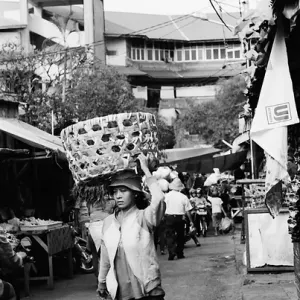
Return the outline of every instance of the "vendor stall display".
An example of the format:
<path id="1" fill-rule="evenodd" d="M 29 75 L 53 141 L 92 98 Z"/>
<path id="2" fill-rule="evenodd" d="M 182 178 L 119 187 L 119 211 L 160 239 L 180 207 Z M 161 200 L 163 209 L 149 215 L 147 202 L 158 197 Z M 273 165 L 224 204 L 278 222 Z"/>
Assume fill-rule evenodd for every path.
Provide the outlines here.
<path id="1" fill-rule="evenodd" d="M 245 209 L 246 245 L 247 271 L 249 272 L 292 271 L 294 268 L 293 247 L 286 224 L 289 216 L 289 212 L 288 209 L 280 209 L 279 215 L 274 220 L 270 215 L 267 208 L 261 208 L 251 209 Z"/>
<path id="2" fill-rule="evenodd" d="M 243 189 L 243 215 L 244 217 L 242 229 L 242 240 L 246 242 L 247 272 L 254 272 L 277 271 L 288 271 L 293 270 L 293 248 L 286 224 L 289 217 L 288 205 L 289 201 L 286 197 L 287 192 L 282 194 L 282 207 L 279 211 L 279 215 L 275 218 L 272 218 L 265 204 L 264 180 L 259 179 L 253 180 L 240 180 L 236 182 L 242 185 Z"/>
<path id="3" fill-rule="evenodd" d="M 74 244 L 73 232 L 69 225 L 64 225 L 54 229 L 40 230 L 36 228 L 36 230 L 24 231 L 21 233 L 27 236 L 31 236 L 38 244 L 47 254 L 48 258 L 48 262 L 49 272 L 48 276 L 42 276 L 30 277 L 30 280 L 47 280 L 49 288 L 53 289 L 54 285 L 53 268 L 53 255 L 54 255 L 63 251 L 68 251 L 68 272 L 70 277 L 72 277 L 73 273 L 72 249 Z"/>

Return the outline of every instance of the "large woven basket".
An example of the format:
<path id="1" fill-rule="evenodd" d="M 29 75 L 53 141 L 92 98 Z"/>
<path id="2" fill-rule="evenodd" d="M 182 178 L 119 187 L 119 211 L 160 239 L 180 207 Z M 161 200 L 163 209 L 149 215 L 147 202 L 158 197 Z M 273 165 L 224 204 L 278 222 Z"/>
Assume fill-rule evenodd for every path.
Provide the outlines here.
<path id="1" fill-rule="evenodd" d="M 71 172 L 76 183 L 88 181 L 97 177 L 106 177 L 123 170 L 136 168 L 136 158 L 141 152 L 146 153 L 152 153 L 152 158 L 157 158 L 158 154 L 158 145 L 156 121 L 155 116 L 149 113 L 144 113 L 138 112 L 136 113 L 125 113 L 100 117 L 77 123 L 66 128 L 61 133 L 62 142 L 65 149 Z"/>

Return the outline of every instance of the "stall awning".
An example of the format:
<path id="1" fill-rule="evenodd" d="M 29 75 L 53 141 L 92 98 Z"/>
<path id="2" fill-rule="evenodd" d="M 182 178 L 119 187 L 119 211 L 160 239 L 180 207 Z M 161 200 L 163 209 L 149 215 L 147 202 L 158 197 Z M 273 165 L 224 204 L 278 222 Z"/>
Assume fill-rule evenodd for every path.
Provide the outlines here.
<path id="1" fill-rule="evenodd" d="M 60 138 L 53 136 L 48 133 L 26 123 L 16 119 L 10 118 L 0 118 L 0 131 L 3 131 L 17 139 L 33 147 L 41 149 L 47 149 L 57 151 L 64 152 L 64 150 Z"/>
<path id="2" fill-rule="evenodd" d="M 232 154 L 222 155 L 215 157 L 202 160 L 200 162 L 197 166 L 188 166 L 188 168 L 197 168 L 197 172 L 200 173 L 213 173 L 213 168 L 217 168 L 222 172 L 236 169 L 237 168 L 246 160 L 248 151 L 247 150 L 245 151 L 237 152 Z"/>
<path id="3" fill-rule="evenodd" d="M 164 151 L 166 158 L 164 158 L 164 163 L 168 164 L 172 163 L 177 164 L 181 163 L 179 164 L 187 163 L 193 160 L 193 161 L 198 160 L 202 157 L 207 155 L 211 156 L 217 153 L 221 152 L 222 151 L 213 147 L 202 148 L 198 147 L 199 148 L 184 148 L 168 149 Z"/>
<path id="4" fill-rule="evenodd" d="M 230 170 L 233 170 L 246 160 L 247 155 L 247 151 L 243 151 L 232 154 L 213 157 L 213 155 L 221 151 L 217 149 L 213 148 L 202 149 L 198 149 L 198 155 L 192 154 L 191 149 L 196 150 L 193 148 L 188 149 L 171 149 L 176 151 L 172 153 L 171 150 L 165 150 L 170 152 L 166 164 L 177 164 L 177 171 L 182 172 L 199 173 L 203 173 L 207 174 L 210 173 L 214 173 L 213 168 L 218 168 L 222 172 Z"/>

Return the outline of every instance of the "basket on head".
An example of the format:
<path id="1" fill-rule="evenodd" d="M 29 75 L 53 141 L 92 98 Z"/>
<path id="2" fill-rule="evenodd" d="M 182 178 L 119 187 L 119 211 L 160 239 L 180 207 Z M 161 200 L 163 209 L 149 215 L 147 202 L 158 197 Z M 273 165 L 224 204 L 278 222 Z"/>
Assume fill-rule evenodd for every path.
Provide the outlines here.
<path id="1" fill-rule="evenodd" d="M 136 112 L 138 113 L 124 113 L 86 120 L 70 126 L 61 131 L 61 135 L 62 141 L 73 177 L 76 183 L 89 180 L 100 177 L 105 177 L 123 170 L 136 168 L 136 158 L 141 152 L 146 153 L 151 153 L 152 159 L 157 159 L 158 153 L 158 145 L 156 121 L 155 116 L 149 113 Z"/>

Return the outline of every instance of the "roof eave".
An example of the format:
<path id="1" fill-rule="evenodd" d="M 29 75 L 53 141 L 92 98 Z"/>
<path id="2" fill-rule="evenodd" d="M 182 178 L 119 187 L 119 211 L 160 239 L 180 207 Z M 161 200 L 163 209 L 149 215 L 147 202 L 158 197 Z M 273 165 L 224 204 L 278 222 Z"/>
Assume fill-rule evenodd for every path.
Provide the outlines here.
<path id="1" fill-rule="evenodd" d="M 0 30 L 4 30 L 19 29 L 23 29 L 27 27 L 27 25 L 25 24 L 20 25 L 22 24 L 17 24 L 15 25 L 5 25 L 1 26 L 0 24 Z"/>

